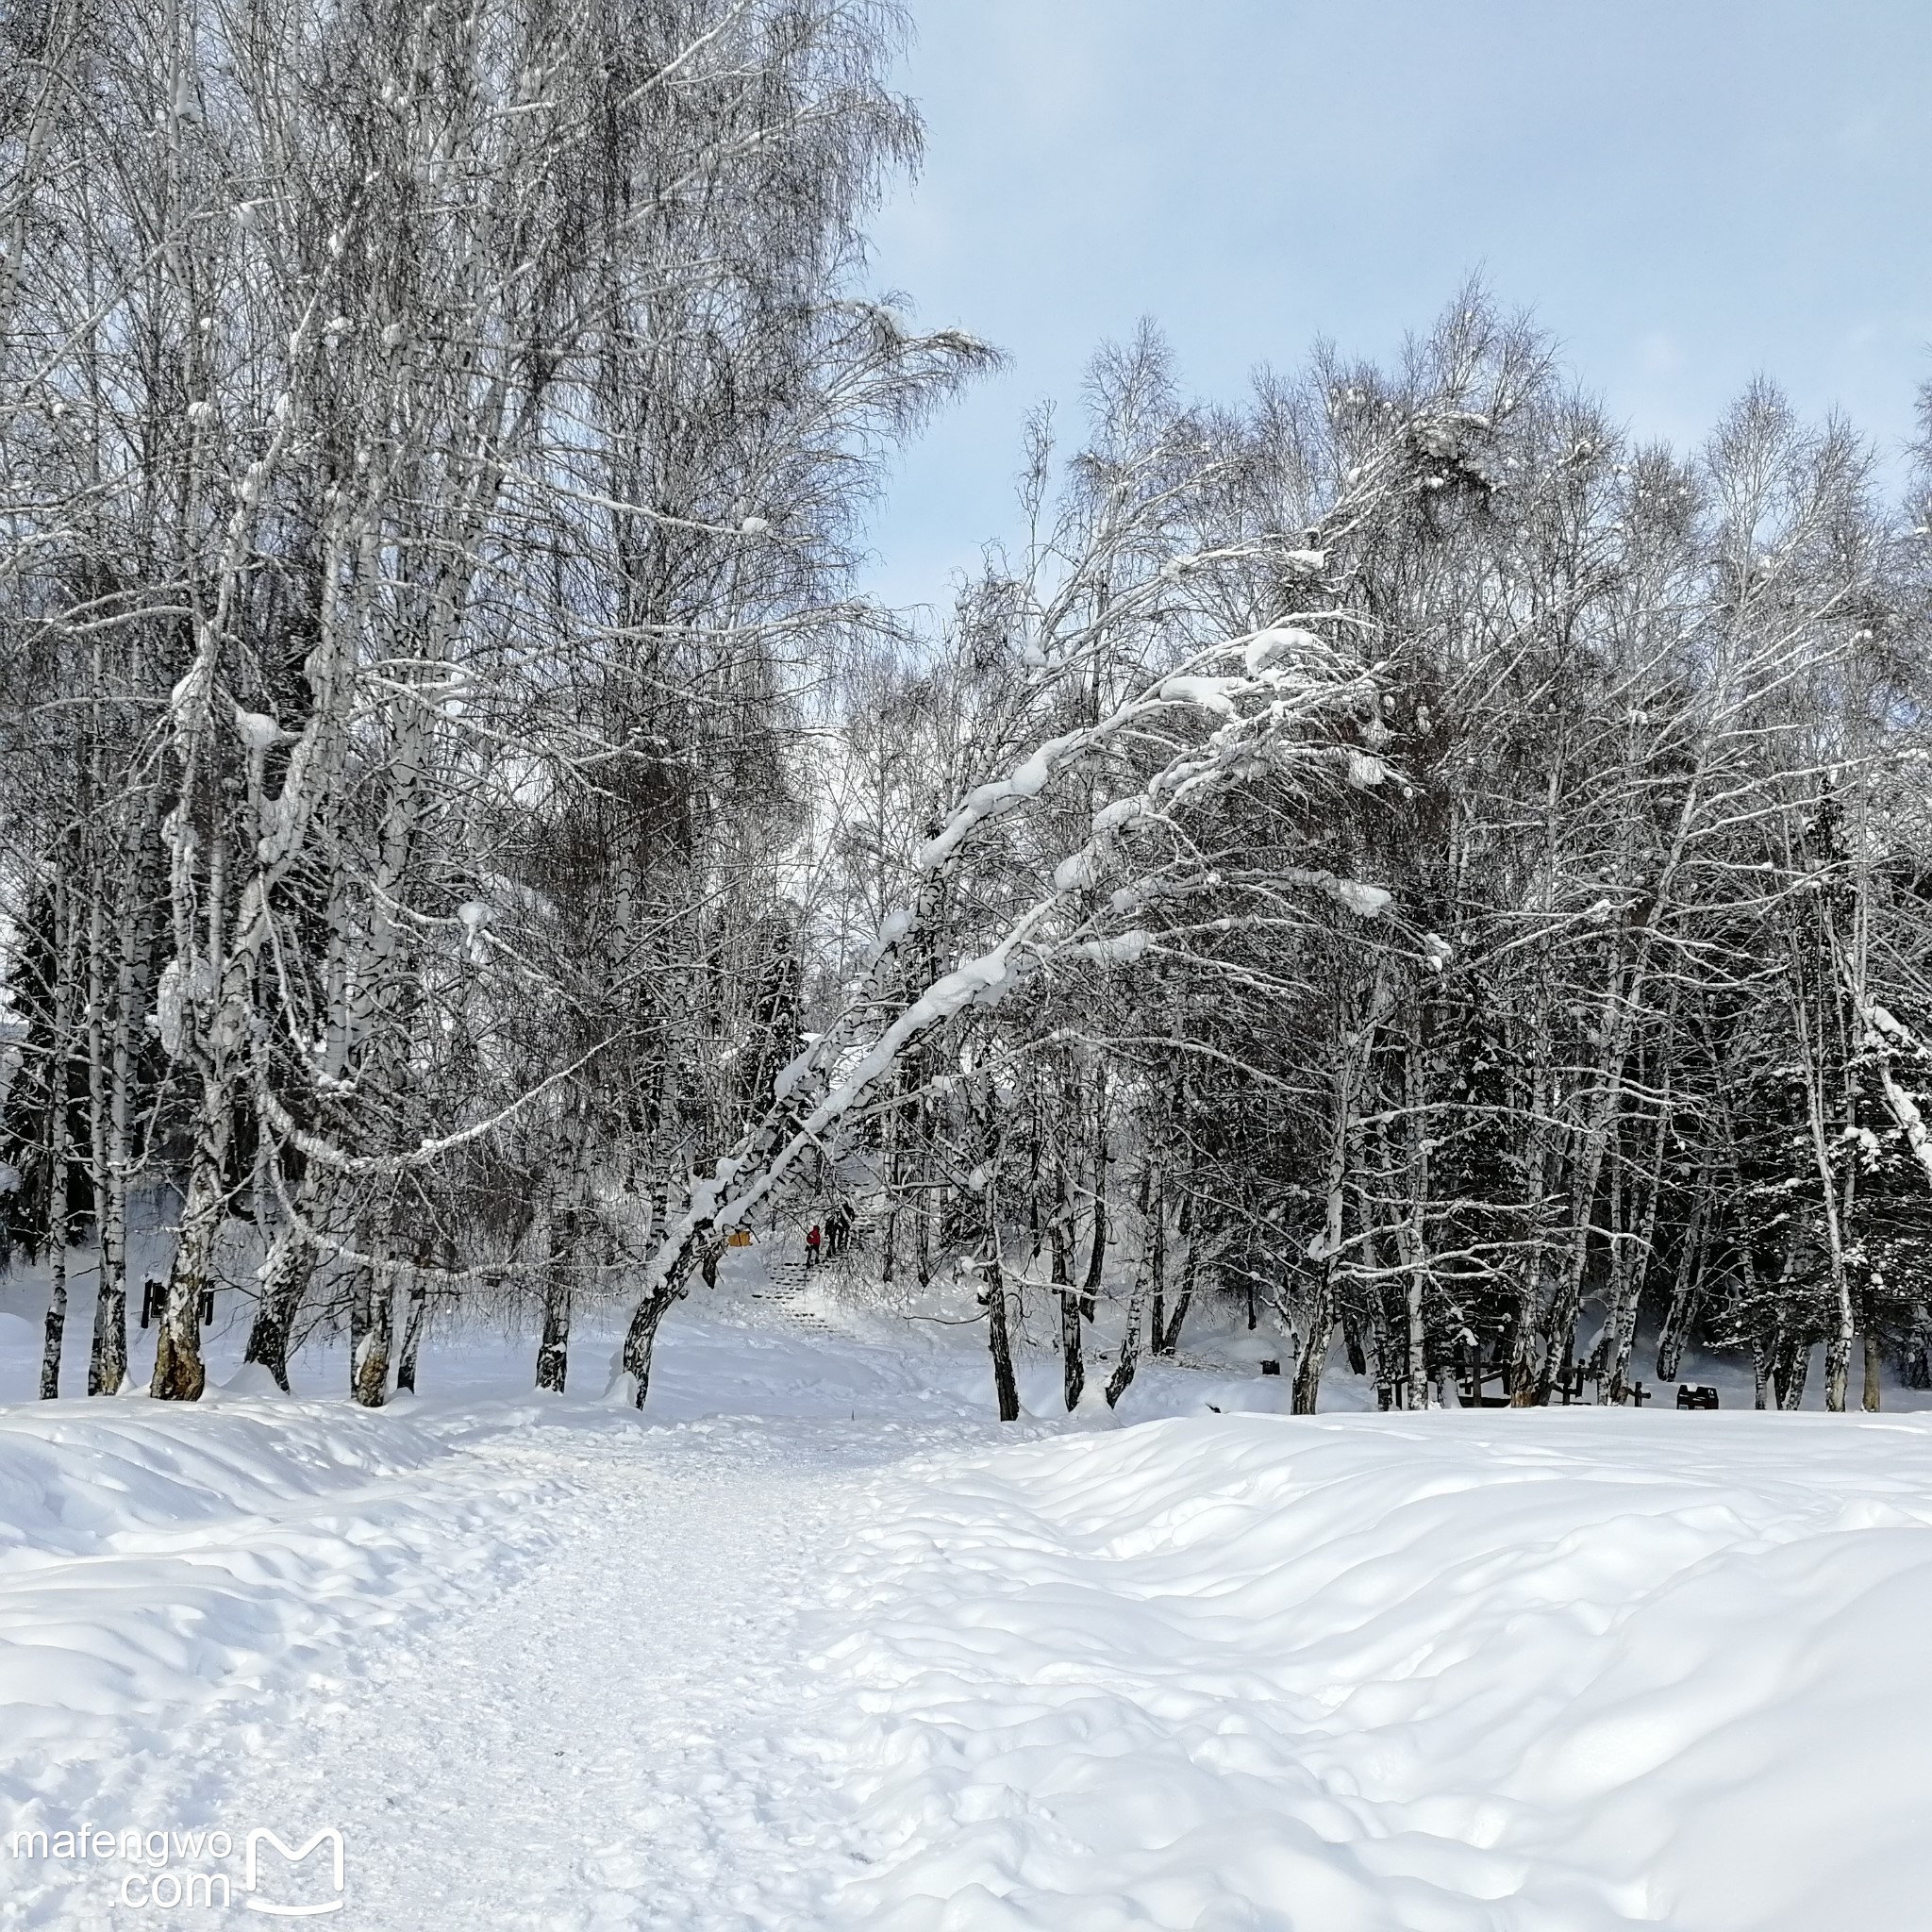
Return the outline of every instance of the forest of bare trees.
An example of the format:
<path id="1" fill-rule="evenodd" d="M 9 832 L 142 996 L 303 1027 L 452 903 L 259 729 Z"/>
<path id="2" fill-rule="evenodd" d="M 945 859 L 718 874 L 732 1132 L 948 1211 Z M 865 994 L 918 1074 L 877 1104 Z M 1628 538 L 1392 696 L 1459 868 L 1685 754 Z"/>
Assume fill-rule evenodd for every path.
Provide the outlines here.
<path id="1" fill-rule="evenodd" d="M 413 1384 L 425 1328 L 469 1306 L 528 1320 L 539 1386 L 563 1388 L 575 1313 L 626 1310 L 615 1392 L 645 1401 L 654 1337 L 741 1226 L 847 1214 L 883 1282 L 974 1284 L 1003 1416 L 1016 1416 L 1013 1309 L 1051 1307 L 1069 1408 L 1102 1372 L 1109 1401 L 1209 1303 L 1292 1337 L 1294 1407 L 1314 1410 L 1331 1354 L 1407 1407 L 1487 1367 L 1524 1404 L 1590 1382 L 1610 1402 L 1698 1348 L 1747 1361 L 1763 1405 L 1796 1407 L 1820 1346 L 1827 1407 L 1877 1406 L 1881 1374 L 1932 1381 L 1932 823 L 1926 805 L 1927 533 L 1855 425 L 1806 423 L 1761 382 L 1693 449 L 1639 444 L 1580 390 L 1542 334 L 1471 289 L 1387 368 L 1324 350 L 1214 406 L 1190 400 L 1152 329 L 1099 353 L 1071 437 L 1042 413 L 1023 451 L 1016 531 L 924 619 L 858 594 L 866 529 L 896 444 L 994 352 L 866 296 L 865 220 L 920 138 L 888 81 L 899 24 L 876 0 L 487 0 L 464 12 L 413 0 L 16 0 L 0 29 L 0 874 L 11 1040 L 0 1131 L 8 1243 L 49 1272 L 44 1395 L 59 1394 L 71 1274 L 89 1274 L 91 1394 L 127 1382 L 131 1216 L 159 1213 L 174 1240 L 152 1392 L 198 1398 L 205 1291 L 246 1300 L 249 1357 L 282 1383 L 304 1338 L 346 1331 L 358 1402 Z"/>

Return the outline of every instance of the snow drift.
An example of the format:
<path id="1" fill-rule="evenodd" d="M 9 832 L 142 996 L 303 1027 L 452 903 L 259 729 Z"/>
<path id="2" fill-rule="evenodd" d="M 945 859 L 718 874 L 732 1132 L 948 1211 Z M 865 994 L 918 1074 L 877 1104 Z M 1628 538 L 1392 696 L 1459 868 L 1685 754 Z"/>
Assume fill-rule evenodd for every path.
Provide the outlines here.
<path id="1" fill-rule="evenodd" d="M 475 1424 L 283 1400 L 189 1408 L 143 1403 L 61 1403 L 0 1409 L 0 1765 L 1 1798 L 14 1753 L 125 1757 L 150 1724 L 179 1725 L 192 1707 L 218 1699 L 259 1700 L 338 1658 L 353 1634 L 459 1598 L 533 1539 L 531 1495 L 499 1464 L 473 1471 L 452 1461 L 452 1448 Z"/>
<path id="2" fill-rule="evenodd" d="M 1005 1449 L 897 1499 L 862 1535 L 838 1607 L 829 1694 L 858 1708 L 836 1744 L 864 1797 L 874 1862 L 844 1895 L 859 1922 L 902 1932 L 1122 1932 L 1128 1926 L 1233 1932 L 1582 1932 L 1661 1922 L 1680 1932 L 1920 1931 L 1932 1918 L 1932 1760 L 1922 1744 L 1932 1689 L 1932 1430 L 1924 1422 L 1572 1410 L 1488 1417 L 1205 1418 Z"/>

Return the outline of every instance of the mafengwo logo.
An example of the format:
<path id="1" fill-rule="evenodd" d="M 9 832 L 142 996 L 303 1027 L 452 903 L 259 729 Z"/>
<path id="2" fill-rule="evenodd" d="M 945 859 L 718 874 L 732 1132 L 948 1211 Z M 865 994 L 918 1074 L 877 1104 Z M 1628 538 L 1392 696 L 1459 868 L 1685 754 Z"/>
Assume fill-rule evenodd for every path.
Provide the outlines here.
<path id="1" fill-rule="evenodd" d="M 11 1859 L 95 1866 L 120 1907 L 141 1912 L 206 1912 L 238 1907 L 276 1918 L 308 1918 L 340 1912 L 345 1905 L 346 1858 L 343 1833 L 326 1826 L 293 1843 L 265 1826 L 236 1834 L 223 1829 L 147 1830 L 131 1827 L 117 1831 L 84 1824 L 75 1828 L 27 1828 L 11 1832 L 5 1846 Z M 238 1837 L 242 1852 L 241 1882 L 235 1883 L 232 1868 Z"/>
<path id="2" fill-rule="evenodd" d="M 345 1882 L 345 1857 L 343 1837 L 339 1828 L 323 1828 L 299 1847 L 291 1847 L 272 1831 L 258 1827 L 249 1831 L 244 1841 L 243 1902 L 250 1910 L 283 1917 L 305 1917 L 335 1912 L 343 1907 Z M 300 1903 L 275 1901 L 263 1879 L 258 1855 L 263 1845 L 272 1846 L 290 1865 L 298 1865 L 318 1850 L 328 1849 L 327 1877 L 333 1882 L 329 1891 Z M 301 1889 L 312 1891 L 315 1880 Z"/>

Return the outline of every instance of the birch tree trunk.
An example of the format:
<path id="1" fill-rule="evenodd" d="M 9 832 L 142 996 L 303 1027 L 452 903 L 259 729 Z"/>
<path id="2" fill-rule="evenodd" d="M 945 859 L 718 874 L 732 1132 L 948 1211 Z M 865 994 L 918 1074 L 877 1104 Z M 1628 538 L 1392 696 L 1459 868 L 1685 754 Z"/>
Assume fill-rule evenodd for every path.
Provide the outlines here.
<path id="1" fill-rule="evenodd" d="M 1094 1128 L 1093 1203 L 1090 1257 L 1079 1303 L 1081 1318 L 1091 1324 L 1096 1317 L 1098 1292 L 1102 1285 L 1108 1227 L 1107 1195 L 1109 1147 L 1108 1129 L 1106 1080 L 1104 1071 L 1096 1078 Z"/>
<path id="2" fill-rule="evenodd" d="M 371 1409 L 386 1406 L 393 1335 L 394 1278 L 387 1259 L 388 1238 L 386 1229 L 368 1242 L 375 1259 L 356 1266 L 352 1281 L 351 1312 L 351 1392 L 358 1405 Z"/>
<path id="3" fill-rule="evenodd" d="M 563 1141 L 565 1173 L 562 1182 L 564 1204 L 561 1215 L 553 1215 L 546 1204 L 541 1225 L 541 1244 L 548 1259 L 542 1276 L 542 1323 L 534 1381 L 538 1390 L 561 1395 L 566 1390 L 572 1306 L 570 1258 L 575 1250 L 582 1186 L 582 1163 L 586 1153 L 577 1128 L 582 1115 L 575 1114 Z"/>
<path id="4" fill-rule="evenodd" d="M 176 953 L 178 1016 L 173 1023 L 186 1032 L 199 1088 L 194 1141 L 164 1310 L 157 1333 L 157 1356 L 149 1391 L 153 1399 L 196 1401 L 203 1393 L 207 1378 L 200 1347 L 202 1296 L 214 1289 L 216 1250 L 226 1208 L 225 1169 L 234 1115 L 229 1034 L 236 1019 L 225 1002 L 217 1008 L 215 991 L 226 977 L 224 953 L 226 841 L 218 831 L 212 841 L 207 888 L 206 955 L 197 954 L 192 934 Z M 184 830 L 177 838 L 176 890 L 177 924 L 192 915 L 184 872 L 194 848 Z"/>
<path id="5" fill-rule="evenodd" d="M 1184 1196 L 1176 1231 L 1186 1243 L 1179 1291 L 1165 1331 L 1154 1340 L 1157 1354 L 1172 1357 L 1176 1353 L 1181 1331 L 1197 1286 L 1202 1241 L 1198 1230 L 1196 1204 L 1191 1196 Z"/>
<path id="6" fill-rule="evenodd" d="M 56 974 L 51 1066 L 48 1074 L 48 1120 L 47 1140 L 48 1187 L 47 1237 L 51 1276 L 49 1301 L 45 1315 L 39 1394 L 44 1401 L 58 1398 L 68 1307 L 69 1044 L 75 958 L 75 911 L 64 864 L 57 867 L 52 900 Z"/>
<path id="7" fill-rule="evenodd" d="M 1074 1291 L 1072 1258 L 1074 1208 L 1065 1157 L 1057 1153 L 1054 1165 L 1054 1202 L 1048 1233 L 1051 1254 L 1051 1276 L 1059 1327 L 1064 1403 L 1069 1413 L 1077 1408 L 1085 1385 L 1082 1326 L 1079 1302 Z"/>
<path id="8" fill-rule="evenodd" d="M 1677 1381 L 1685 1351 L 1699 1312 L 1711 1212 L 1709 1196 L 1712 1180 L 1711 1165 L 1707 1162 L 1693 1187 L 1693 1206 L 1659 1343 L 1656 1372 L 1659 1381 L 1666 1384 Z"/>
<path id="9" fill-rule="evenodd" d="M 1337 1272 L 1344 1253 L 1347 1188 L 1352 1154 L 1359 1133 L 1357 1111 L 1366 1060 L 1393 1001 L 1387 969 L 1378 967 L 1357 1024 L 1343 1025 L 1341 1048 L 1328 1070 L 1329 1126 L 1323 1195 L 1324 1212 L 1317 1286 L 1295 1374 L 1292 1405 L 1294 1414 L 1317 1413 L 1321 1381 L 1337 1318 Z"/>
<path id="10" fill-rule="evenodd" d="M 115 964 L 110 1026 L 104 1030 L 101 1021 L 104 990 L 97 981 L 106 948 L 105 934 L 96 929 L 90 943 L 94 977 L 91 979 L 90 1099 L 93 1151 L 93 1187 L 100 1257 L 88 1382 L 89 1395 L 119 1394 L 127 1381 L 126 1276 L 134 1034 L 139 1022 L 137 963 L 144 979 L 151 948 L 151 928 L 137 873 L 125 898 Z"/>

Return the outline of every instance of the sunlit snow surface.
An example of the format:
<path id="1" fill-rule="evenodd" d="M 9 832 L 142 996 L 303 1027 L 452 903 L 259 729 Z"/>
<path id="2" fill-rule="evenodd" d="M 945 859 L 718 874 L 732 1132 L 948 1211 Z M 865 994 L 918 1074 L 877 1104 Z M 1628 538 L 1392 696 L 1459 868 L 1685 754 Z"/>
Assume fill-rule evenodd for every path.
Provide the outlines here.
<path id="1" fill-rule="evenodd" d="M 1572 1932 L 1651 1922 L 1677 1928 L 1918 1928 L 1932 1924 L 1932 1434 L 1923 1422 L 1579 1410 L 1407 1418 L 1186 1420 L 1010 1449 L 902 1493 L 849 1557 L 834 1669 L 858 1717 L 841 1733 L 879 1856 L 854 1898 L 891 1927 L 1171 1927 Z"/>
<path id="2" fill-rule="evenodd" d="M 1145 1422 L 992 1424 L 973 1329 L 802 1329 L 748 1302 L 677 1311 L 647 1415 L 526 1395 L 527 1341 L 444 1341 L 425 1357 L 423 1398 L 371 1416 L 332 1398 L 0 1405 L 0 1927 L 125 1926 L 161 1917 L 117 1902 L 125 1863 L 8 1857 L 23 1827 L 341 1829 L 348 1851 L 342 1932 L 858 1927 L 908 1931 L 1583 1932 L 1622 1925 L 1919 1932 L 1932 1924 L 1932 1419 L 1573 1410 L 1314 1418 L 1205 1411 L 1280 1399 L 1279 1384 L 1153 1369 L 1131 1398 Z M 32 1339 L 0 1334 L 0 1389 L 24 1393 Z M 1049 1407 L 1046 1364 L 1026 1376 L 1028 1406 Z M 600 1380 L 602 1340 L 572 1383 Z"/>

